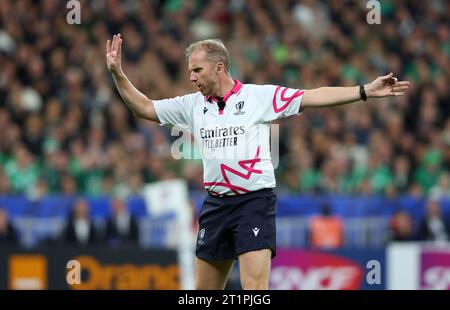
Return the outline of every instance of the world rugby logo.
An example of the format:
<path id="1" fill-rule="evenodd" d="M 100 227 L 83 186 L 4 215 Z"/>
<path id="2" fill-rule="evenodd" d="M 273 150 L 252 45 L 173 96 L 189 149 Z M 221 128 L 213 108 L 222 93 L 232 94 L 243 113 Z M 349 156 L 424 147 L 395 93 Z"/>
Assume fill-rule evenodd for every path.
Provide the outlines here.
<path id="1" fill-rule="evenodd" d="M 244 106 L 244 101 L 242 101 L 238 102 L 235 106 L 235 107 L 237 111 L 233 114 L 236 115 L 242 115 L 246 112 L 243 112 L 242 110 Z"/>
<path id="2" fill-rule="evenodd" d="M 202 228 L 199 232 L 197 243 L 200 247 L 201 246 L 206 242 L 203 240 L 205 233 L 205 228 Z"/>

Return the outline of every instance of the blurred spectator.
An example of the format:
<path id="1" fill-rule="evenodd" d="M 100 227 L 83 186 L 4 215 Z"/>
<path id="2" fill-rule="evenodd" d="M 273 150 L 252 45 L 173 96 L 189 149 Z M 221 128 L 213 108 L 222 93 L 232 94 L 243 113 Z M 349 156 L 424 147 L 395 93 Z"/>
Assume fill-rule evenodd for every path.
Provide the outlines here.
<path id="1" fill-rule="evenodd" d="M 81 246 L 85 246 L 95 244 L 98 240 L 98 236 L 94 224 L 90 218 L 90 209 L 88 204 L 86 200 L 81 198 L 76 200 L 71 211 L 71 213 L 66 226 L 63 233 L 63 240 L 67 243 L 73 245 Z"/>
<path id="2" fill-rule="evenodd" d="M 0 195 L 5 195 L 5 196 L 11 193 L 10 183 L 8 178 L 3 169 L 0 166 Z"/>
<path id="3" fill-rule="evenodd" d="M 390 220 L 390 228 L 389 241 L 414 241 L 414 231 L 413 222 L 411 216 L 408 212 L 404 210 L 400 210 L 395 213 Z"/>
<path id="4" fill-rule="evenodd" d="M 321 215 L 313 216 L 311 219 L 309 225 L 309 232 L 310 246 L 318 248 L 337 248 L 342 247 L 343 243 L 343 226 L 342 219 L 339 217 L 331 214 L 331 208 L 327 205 L 322 206 Z"/>
<path id="5" fill-rule="evenodd" d="M 20 144 L 16 144 L 13 151 L 13 155 L 5 164 L 4 168 L 7 175 L 10 181 L 11 187 L 13 192 L 18 193 L 24 193 L 28 190 L 31 190 L 37 181 L 39 173 L 39 168 L 35 160 L 32 155 L 24 145 Z"/>
<path id="6" fill-rule="evenodd" d="M 397 191 L 404 192 L 408 189 L 408 186 L 410 182 L 410 173 L 411 175 L 410 167 L 410 163 L 409 159 L 405 156 L 399 155 L 397 155 L 394 160 L 393 163 L 393 184 L 397 190 Z"/>
<path id="7" fill-rule="evenodd" d="M 430 190 L 430 195 L 431 199 L 436 200 L 446 198 L 444 199 L 449 199 L 450 197 L 450 175 L 447 171 L 441 175 L 437 184 L 433 186 Z"/>
<path id="8" fill-rule="evenodd" d="M 139 229 L 136 218 L 129 213 L 125 202 L 122 198 L 114 197 L 111 202 L 111 216 L 108 220 L 107 224 L 106 233 L 108 243 L 112 246 L 119 246 L 125 244 L 137 244 L 139 240 Z"/>
<path id="9" fill-rule="evenodd" d="M 28 199 L 33 200 L 38 200 L 46 198 L 49 194 L 47 181 L 44 177 L 40 177 L 36 182 L 35 186 L 27 193 L 28 195 Z"/>
<path id="10" fill-rule="evenodd" d="M 78 191 L 76 181 L 74 177 L 71 175 L 66 173 L 61 176 L 61 182 L 60 186 L 61 188 L 60 192 L 64 195 L 76 195 Z"/>
<path id="11" fill-rule="evenodd" d="M 428 192 L 438 181 L 442 172 L 442 156 L 440 152 L 436 150 L 430 150 L 425 153 L 423 157 L 420 166 L 416 170 L 415 174 L 415 178 L 425 192 Z"/>
<path id="12" fill-rule="evenodd" d="M 14 228 L 11 223 L 10 223 L 8 214 L 6 210 L 0 206 L 0 246 L 5 246 L 3 245 L 12 246 L 18 245 L 18 237 L 16 232 Z"/>
<path id="13" fill-rule="evenodd" d="M 450 225 L 446 221 L 441 212 L 439 201 L 435 199 L 429 199 L 426 204 L 426 213 L 419 225 L 417 234 L 418 240 L 427 241 L 438 241 L 444 242 L 450 240 Z"/>

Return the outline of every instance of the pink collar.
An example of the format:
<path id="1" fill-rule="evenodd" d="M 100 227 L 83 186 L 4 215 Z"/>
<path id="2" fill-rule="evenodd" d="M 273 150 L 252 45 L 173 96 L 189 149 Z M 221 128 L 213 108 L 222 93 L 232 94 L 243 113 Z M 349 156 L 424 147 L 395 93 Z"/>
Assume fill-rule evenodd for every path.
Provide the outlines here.
<path id="1" fill-rule="evenodd" d="M 224 102 L 226 103 L 226 102 L 230 96 L 234 93 L 236 93 L 242 88 L 243 84 L 238 80 L 234 80 L 235 83 L 232 89 L 227 93 L 225 95 L 223 99 Z M 205 100 L 210 102 L 213 103 L 213 101 L 217 102 L 217 99 L 213 96 L 207 96 L 206 95 Z"/>

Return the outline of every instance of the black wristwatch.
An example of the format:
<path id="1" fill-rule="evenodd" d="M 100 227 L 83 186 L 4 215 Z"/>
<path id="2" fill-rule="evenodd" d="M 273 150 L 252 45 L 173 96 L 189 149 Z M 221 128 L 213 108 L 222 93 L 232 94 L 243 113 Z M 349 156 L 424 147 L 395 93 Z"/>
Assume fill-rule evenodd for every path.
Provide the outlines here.
<path id="1" fill-rule="evenodd" d="M 367 96 L 365 92 L 364 85 L 360 85 L 359 88 L 359 90 L 360 96 L 363 101 L 367 101 Z"/>

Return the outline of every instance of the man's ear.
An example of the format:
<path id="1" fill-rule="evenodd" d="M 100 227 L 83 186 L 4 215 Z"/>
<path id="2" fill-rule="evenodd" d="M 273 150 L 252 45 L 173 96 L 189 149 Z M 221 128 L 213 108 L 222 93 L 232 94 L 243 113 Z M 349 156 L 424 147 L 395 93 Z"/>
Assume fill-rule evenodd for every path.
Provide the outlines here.
<path id="1" fill-rule="evenodd" d="M 216 64 L 216 74 L 218 74 L 222 69 L 223 71 L 224 67 L 223 63 L 220 62 Z"/>

